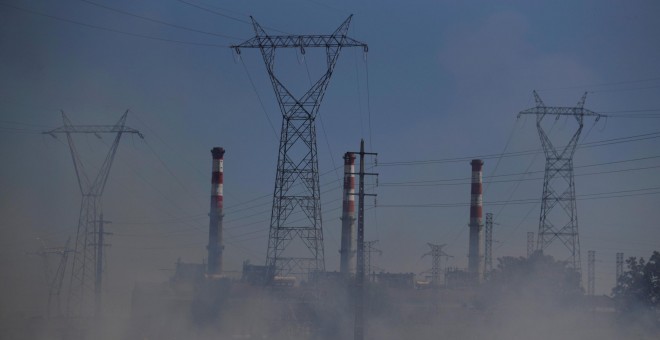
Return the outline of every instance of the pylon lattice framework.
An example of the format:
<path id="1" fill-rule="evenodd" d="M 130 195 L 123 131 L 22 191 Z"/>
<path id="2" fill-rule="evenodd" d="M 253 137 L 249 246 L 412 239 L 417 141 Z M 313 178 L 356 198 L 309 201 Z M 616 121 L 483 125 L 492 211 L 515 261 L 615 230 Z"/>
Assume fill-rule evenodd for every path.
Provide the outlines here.
<path id="1" fill-rule="evenodd" d="M 493 267 L 492 247 L 493 239 L 493 213 L 486 213 L 485 230 L 485 249 L 484 253 L 485 255 L 485 267 L 484 272 L 488 275 L 492 271 Z"/>
<path id="2" fill-rule="evenodd" d="M 366 269 L 365 271 L 367 275 L 373 275 L 378 266 L 372 265 L 372 253 L 377 253 L 382 256 L 382 251 L 374 246 L 380 241 L 376 240 L 371 241 L 365 241 L 363 246 L 364 250 L 363 251 L 365 259 L 364 260 L 366 265 Z"/>
<path id="3" fill-rule="evenodd" d="M 102 196 L 121 136 L 125 133 L 137 134 L 142 138 L 142 134 L 137 130 L 124 126 L 128 112 L 127 110 L 115 125 L 73 125 L 66 115 L 62 111 L 63 126 L 43 133 L 54 136 L 58 134 L 65 134 L 73 161 L 79 187 L 82 197 L 78 224 L 76 232 L 73 258 L 66 310 L 67 315 L 71 317 L 84 316 L 93 310 L 91 295 L 95 290 L 95 284 L 99 284 L 96 278 L 97 247 L 102 246 L 97 244 L 95 238 L 98 232 L 99 215 L 102 211 Z M 115 134 L 115 137 L 102 164 L 95 178 L 90 179 L 74 143 L 72 134 L 109 134 Z"/>
<path id="4" fill-rule="evenodd" d="M 587 295 L 591 296 L 595 295 L 595 251 L 591 250 L 588 251 L 587 272 L 588 279 L 587 282 Z"/>
<path id="5" fill-rule="evenodd" d="M 536 115 L 536 124 L 546 159 L 543 189 L 537 245 L 537 250 L 542 251 L 552 244 L 555 240 L 559 240 L 569 251 L 568 263 L 577 271 L 581 273 L 580 247 L 579 241 L 577 211 L 575 195 L 575 187 L 573 169 L 573 157 L 584 124 L 583 121 L 585 116 L 595 116 L 597 121 L 602 115 L 584 108 L 587 92 L 583 95 L 576 107 L 549 107 L 544 104 L 535 90 L 533 93 L 536 103 L 535 107 L 520 112 L 518 116 L 526 114 Z M 565 146 L 558 148 L 554 146 L 542 126 L 542 121 L 547 116 L 556 116 L 556 120 L 562 116 L 573 116 L 578 123 L 579 127 Z M 553 209 L 562 209 L 557 213 L 549 217 Z"/>
<path id="6" fill-rule="evenodd" d="M 440 286 L 440 274 L 442 271 L 441 263 L 442 257 L 452 257 L 442 250 L 446 245 L 446 244 L 439 245 L 430 243 L 427 243 L 431 250 L 423 255 L 422 258 L 426 256 L 431 256 L 432 260 L 432 267 L 430 271 L 431 277 L 431 281 L 434 286 Z"/>
<path id="7" fill-rule="evenodd" d="M 617 285 L 620 278 L 623 274 L 624 254 L 621 252 L 617 252 L 616 255 L 616 269 L 615 273 L 616 277 L 616 281 L 615 281 Z"/>
<path id="8" fill-rule="evenodd" d="M 342 47 L 362 46 L 367 51 L 367 45 L 346 36 L 352 16 L 349 16 L 334 33 L 327 35 L 268 35 L 252 17 L 252 22 L 256 36 L 238 45 L 232 46 L 239 55 L 242 48 L 260 48 L 283 117 L 281 131 L 276 180 L 273 198 L 267 255 L 268 280 L 278 275 L 295 275 L 302 276 L 325 269 L 316 137 L 315 119 Z M 275 50 L 279 48 L 298 48 L 304 54 L 306 48 L 326 48 L 327 66 L 326 71 L 301 98 L 296 98 L 275 75 L 274 70 Z M 286 251 L 294 240 L 299 241 L 310 251 L 303 254 L 293 251 Z M 293 218 L 298 213 L 305 218 Z"/>

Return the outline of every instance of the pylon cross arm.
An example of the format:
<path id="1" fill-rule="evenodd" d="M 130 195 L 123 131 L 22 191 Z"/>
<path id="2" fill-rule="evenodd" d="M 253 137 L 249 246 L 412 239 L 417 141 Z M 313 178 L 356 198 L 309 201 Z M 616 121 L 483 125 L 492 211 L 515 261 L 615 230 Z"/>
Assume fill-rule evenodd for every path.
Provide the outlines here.
<path id="1" fill-rule="evenodd" d="M 142 134 L 137 130 L 129 127 L 122 126 L 98 125 L 67 125 L 48 131 L 42 133 L 52 135 L 56 134 L 79 133 L 97 134 L 100 133 L 133 133 L 137 134 L 142 138 L 144 138 Z"/>
<path id="2" fill-rule="evenodd" d="M 582 108 L 570 107 L 541 107 L 537 106 L 532 108 L 521 111 L 518 116 L 523 115 L 529 114 L 536 115 L 544 115 L 567 116 L 595 116 L 597 120 L 604 116 L 590 110 Z"/>
<path id="3" fill-rule="evenodd" d="M 363 47 L 366 53 L 368 49 L 367 44 L 343 35 L 270 35 L 266 36 L 256 36 L 240 44 L 230 46 L 238 52 L 242 48 L 307 48 L 330 47 Z"/>

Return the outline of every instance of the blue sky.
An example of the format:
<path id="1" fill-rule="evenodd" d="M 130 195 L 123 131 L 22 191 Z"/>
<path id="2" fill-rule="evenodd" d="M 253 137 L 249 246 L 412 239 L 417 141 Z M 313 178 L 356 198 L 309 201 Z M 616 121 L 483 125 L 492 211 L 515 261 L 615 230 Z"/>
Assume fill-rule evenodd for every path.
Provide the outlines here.
<path id="1" fill-rule="evenodd" d="M 422 208 L 393 208 L 386 205 L 469 202 L 469 185 L 459 179 L 469 177 L 469 161 L 387 167 L 391 162 L 451 159 L 540 149 L 533 117 L 515 119 L 518 112 L 534 105 L 532 90 L 536 89 L 548 106 L 572 106 L 589 90 L 585 108 L 612 116 L 597 123 L 587 118 L 582 136 L 585 143 L 660 132 L 660 73 L 658 6 L 654 1 L 555 1 L 551 2 L 493 1 L 233 1 L 189 0 L 206 11 L 181 1 L 32 1 L 3 1 L 0 5 L 0 80 L 1 88 L 0 153 L 5 161 L 0 172 L 3 260 L 10 290 L 21 294 L 42 289 L 37 280 L 43 273 L 39 259 L 24 254 L 39 248 L 38 236 L 50 246 L 61 245 L 74 230 L 80 199 L 67 146 L 38 132 L 61 126 L 60 109 L 76 124 L 112 124 L 129 108 L 128 125 L 142 131 L 146 140 L 128 136 L 122 140 L 105 194 L 103 209 L 114 233 L 108 253 L 108 294 L 124 295 L 136 280 L 165 280 L 177 259 L 200 262 L 205 252 L 210 176 L 210 148 L 226 147 L 225 186 L 228 270 L 239 270 L 243 260 L 264 263 L 278 141 L 281 118 L 259 51 L 243 50 L 240 61 L 227 46 L 254 36 L 247 14 L 253 16 L 265 27 L 295 34 L 330 33 L 350 14 L 354 14 L 349 35 L 370 45 L 366 59 L 360 49 L 343 49 L 317 120 L 327 269 L 338 269 L 340 199 L 341 155 L 357 148 L 364 137 L 370 150 L 379 153 L 378 206 L 367 214 L 367 240 L 378 239 L 383 253 L 375 264 L 388 272 L 421 272 L 431 266 L 428 258 L 420 260 L 428 242 L 446 244 L 451 266 L 466 266 L 468 207 Z M 575 156 L 577 196 L 608 192 L 609 198 L 578 200 L 578 212 L 584 269 L 587 250 L 596 250 L 597 293 L 609 293 L 613 284 L 615 252 L 647 257 L 659 246 L 660 233 L 653 212 L 659 206 L 658 135 L 645 139 L 578 149 Z M 527 231 L 538 232 L 539 205 L 488 205 L 488 203 L 541 197 L 541 172 L 505 177 L 508 181 L 486 185 L 484 210 L 496 215 L 494 257 L 525 255 Z M 314 78 L 323 67 L 324 55 L 310 50 L 304 56 L 290 50 L 277 53 L 276 69 L 294 90 L 303 91 L 308 84 L 307 67 Z M 504 175 L 544 170 L 543 153 L 533 155 L 485 159 L 484 175 Z M 94 165 L 110 139 L 83 138 L 79 139 L 81 153 Z M 553 136 L 559 140 L 575 128 L 574 121 L 557 120 Z M 425 180 L 453 185 L 388 186 L 384 184 Z"/>

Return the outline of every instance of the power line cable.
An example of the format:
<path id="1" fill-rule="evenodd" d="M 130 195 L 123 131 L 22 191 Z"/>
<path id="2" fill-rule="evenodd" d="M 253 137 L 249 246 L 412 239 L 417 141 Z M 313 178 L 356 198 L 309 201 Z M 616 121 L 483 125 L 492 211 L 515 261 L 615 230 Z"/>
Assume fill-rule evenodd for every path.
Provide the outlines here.
<path id="1" fill-rule="evenodd" d="M 660 77 L 653 77 L 651 78 L 647 78 L 632 80 L 618 81 L 614 82 L 602 83 L 596 83 L 581 85 L 569 86 L 565 87 L 549 88 L 538 90 L 536 91 L 552 91 L 556 90 L 575 89 L 577 88 L 580 89 L 598 87 L 604 87 L 616 85 L 639 83 L 654 81 L 660 80 Z"/>
<path id="2" fill-rule="evenodd" d="M 167 149 L 172 150 L 173 148 L 165 142 L 165 140 L 141 118 L 139 113 L 133 110 L 130 111 L 135 114 L 133 116 L 149 131 L 151 135 L 155 136 Z M 201 178 L 206 178 L 206 174 L 202 172 L 199 168 L 193 166 L 194 162 L 187 161 L 183 162 L 189 165 L 191 169 L 195 171 Z"/>
<path id="3" fill-rule="evenodd" d="M 221 16 L 234 21 L 246 24 L 251 25 L 251 22 L 228 15 L 217 11 L 212 10 L 206 7 L 201 6 L 197 4 L 183 0 L 176 0 L 178 1 L 189 6 L 194 7 L 199 9 L 216 15 Z"/>
<path id="4" fill-rule="evenodd" d="M 204 206 L 199 200 L 197 196 L 192 193 L 188 188 L 174 173 L 158 154 L 150 144 L 147 140 L 144 140 L 146 146 L 147 144 L 148 149 L 152 152 L 157 159 L 165 169 L 175 180 L 192 198 L 200 207 Z"/>
<path id="5" fill-rule="evenodd" d="M 469 184 L 472 182 L 446 183 L 447 182 L 466 181 L 472 179 L 469 177 L 463 177 L 461 178 L 414 181 L 390 182 L 380 183 L 380 186 L 388 187 L 389 186 L 431 186 L 454 185 L 462 185 Z M 573 168 L 584 168 L 632 162 L 654 159 L 660 158 L 660 155 L 645 157 L 607 162 L 576 166 Z M 539 173 L 544 173 L 544 169 L 537 171 L 532 171 L 494 175 L 489 176 L 484 178 L 506 177 Z M 646 167 L 634 168 L 622 170 L 606 171 L 578 174 L 575 176 L 581 176 L 593 174 L 610 173 L 639 170 L 654 168 L 657 166 L 652 166 L 650 167 Z M 517 180 L 501 180 L 499 181 L 490 181 L 493 183 L 512 182 Z"/>
<path id="6" fill-rule="evenodd" d="M 498 158 L 497 159 L 495 166 L 491 172 L 491 177 L 495 174 L 498 168 L 503 155 L 505 154 L 507 150 L 518 124 L 519 120 L 516 120 L 513 126 L 505 144 L 505 146 L 502 152 Z M 486 186 L 484 192 L 487 192 L 491 182 L 490 181 L 486 181 Z"/>
<path id="7" fill-rule="evenodd" d="M 188 27 L 176 24 L 171 23 L 156 19 L 136 14 L 123 10 L 112 7 L 87 0 L 79 0 L 79 1 L 110 11 L 137 18 L 143 20 L 163 25 L 168 26 L 187 31 L 209 35 L 230 39 L 237 40 L 241 40 L 241 38 L 218 33 L 211 32 Z"/>
<path id="8" fill-rule="evenodd" d="M 647 188 L 633 189 L 608 192 L 594 193 L 577 195 L 577 200 L 587 200 L 604 199 L 626 197 L 660 194 L 660 187 L 649 187 Z M 470 206 L 469 202 L 457 202 L 453 203 L 439 203 L 417 204 L 384 204 L 378 206 L 383 208 L 446 208 Z M 520 205 L 529 204 L 536 204 L 540 202 L 540 200 L 536 198 L 527 198 L 525 199 L 499 201 L 490 201 L 484 202 L 484 205 L 499 206 L 497 205 L 516 204 Z M 633 194 L 627 194 L 630 193 L 644 191 L 650 191 L 654 190 L 656 191 Z"/>
<path id="9" fill-rule="evenodd" d="M 369 77 L 368 58 L 365 62 L 366 85 L 367 95 L 367 108 L 368 118 L 369 140 L 369 146 L 373 151 L 372 134 L 371 114 L 370 93 L 370 88 L 369 83 L 370 85 Z"/>
<path id="10" fill-rule="evenodd" d="M 334 154 L 330 145 L 329 141 L 323 120 L 323 116 L 319 112 L 317 115 L 321 124 L 323 134 L 330 157 L 332 165 L 335 170 L 335 174 L 338 180 L 341 179 L 337 170 L 338 168 L 335 163 Z M 307 62 L 303 54 L 303 58 L 306 71 L 309 82 L 311 87 L 313 86 L 313 82 L 312 81 L 311 76 Z"/>
<path id="11" fill-rule="evenodd" d="M 660 85 L 654 85 L 656 86 L 637 87 L 631 88 L 613 89 L 609 89 L 594 91 L 590 91 L 591 94 L 612 93 L 610 92 L 624 92 L 642 90 L 653 89 L 660 88 Z"/>
<path id="12" fill-rule="evenodd" d="M 263 112 L 266 117 L 271 128 L 274 134 L 276 139 L 277 139 L 277 132 L 271 120 L 263 102 L 251 77 L 247 67 L 244 62 L 242 58 L 243 57 L 238 56 L 244 69 L 248 77 L 250 83 L 256 95 L 261 107 Z"/>
<path id="13" fill-rule="evenodd" d="M 541 149 L 531 149 L 529 150 L 519 151 L 502 154 L 489 154 L 473 156 L 436 159 L 419 160 L 411 161 L 401 161 L 379 162 L 379 166 L 398 166 L 421 165 L 448 163 L 461 162 L 473 159 L 491 159 L 499 157 L 515 157 L 532 155 L 543 150 Z M 630 136 L 620 137 L 585 143 L 578 145 L 578 149 L 604 146 L 607 145 L 631 142 L 657 138 L 660 138 L 660 131 Z"/>
<path id="14" fill-rule="evenodd" d="M 194 3 L 183 0 L 176 0 L 185 4 L 199 9 L 216 15 L 220 16 L 242 23 L 252 26 L 252 23 L 249 21 L 231 16 L 214 10 L 208 8 Z M 285 34 L 290 34 L 290 33 L 273 28 L 268 26 L 263 25 L 261 26 L 270 30 Z M 244 14 L 227 10 L 223 8 L 222 10 L 242 15 L 246 17 L 251 17 L 248 15 Z M 220 8 L 215 6 L 213 7 Z"/>
<path id="15" fill-rule="evenodd" d="M 227 48 L 230 46 L 217 44 L 192 42 L 144 35 L 136 33 L 119 30 L 111 28 L 94 25 L 45 13 L 5 3 L 0 3 L 0 6 L 3 6 L 35 15 L 73 24 L 104 31 L 140 38 L 165 42 L 187 45 L 210 47 L 218 47 Z"/>

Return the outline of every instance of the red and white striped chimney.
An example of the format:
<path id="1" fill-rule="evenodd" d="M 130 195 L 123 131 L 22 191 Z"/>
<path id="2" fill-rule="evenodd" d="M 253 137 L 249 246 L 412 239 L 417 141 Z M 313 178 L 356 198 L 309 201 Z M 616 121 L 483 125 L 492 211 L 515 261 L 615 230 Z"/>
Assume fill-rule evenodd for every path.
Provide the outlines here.
<path id="1" fill-rule="evenodd" d="M 354 260 L 356 252 L 356 231 L 354 227 L 355 221 L 355 158 L 354 153 L 348 152 L 344 155 L 344 175 L 343 198 L 341 241 L 340 258 L 340 272 L 347 275 L 355 272 L 356 264 Z"/>
<path id="2" fill-rule="evenodd" d="M 213 157 L 212 164 L 211 206 L 210 207 L 209 242 L 207 247 L 208 253 L 208 263 L 207 274 L 211 275 L 218 275 L 222 273 L 222 253 L 224 248 L 223 243 L 222 223 L 223 217 L 223 166 L 225 150 L 220 147 L 214 147 L 211 151 Z"/>
<path id="3" fill-rule="evenodd" d="M 478 282 L 483 276 L 483 265 L 482 256 L 483 240 L 482 233 L 483 225 L 482 220 L 483 202 L 482 169 L 484 162 L 479 159 L 475 159 L 470 162 L 472 169 L 471 196 L 470 210 L 469 239 L 468 272 L 474 276 Z"/>

